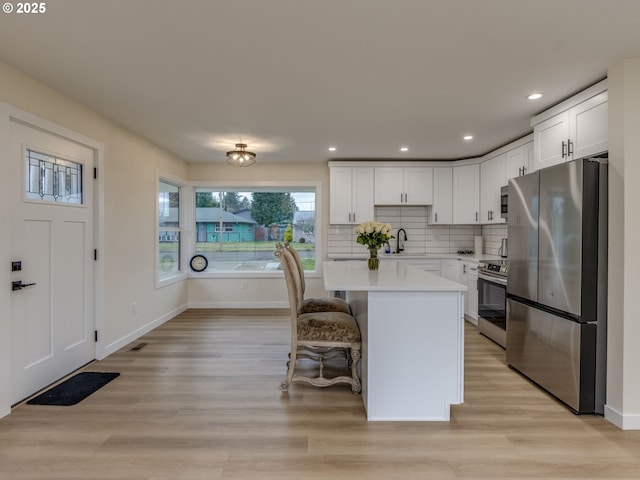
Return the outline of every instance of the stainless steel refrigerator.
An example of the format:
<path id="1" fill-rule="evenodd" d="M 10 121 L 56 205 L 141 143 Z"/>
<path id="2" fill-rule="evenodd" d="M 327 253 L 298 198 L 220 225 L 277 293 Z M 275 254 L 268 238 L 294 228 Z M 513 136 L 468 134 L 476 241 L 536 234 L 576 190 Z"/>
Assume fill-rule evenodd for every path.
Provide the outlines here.
<path id="1" fill-rule="evenodd" d="M 577 413 L 603 413 L 605 399 L 607 282 L 607 159 L 580 159 L 541 170 L 509 181 L 508 210 L 509 264 L 507 288 L 507 336 L 506 357 L 507 363 L 561 400 Z"/>

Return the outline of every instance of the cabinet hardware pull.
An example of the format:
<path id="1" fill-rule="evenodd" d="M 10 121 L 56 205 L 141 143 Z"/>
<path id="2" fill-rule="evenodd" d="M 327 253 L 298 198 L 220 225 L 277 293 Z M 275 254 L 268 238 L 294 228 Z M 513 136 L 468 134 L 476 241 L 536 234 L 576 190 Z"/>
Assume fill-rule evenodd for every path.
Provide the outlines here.
<path id="1" fill-rule="evenodd" d="M 572 156 L 574 152 L 573 149 L 573 142 L 569 140 L 568 140 L 567 144 L 568 144 L 567 152 L 567 156 Z"/>
<path id="2" fill-rule="evenodd" d="M 565 142 L 563 140 L 562 142 L 562 158 L 565 158 L 567 156 L 566 151 L 567 146 Z"/>
<path id="3" fill-rule="evenodd" d="M 522 167 L 520 167 L 519 170 L 519 176 L 522 176 Z"/>
<path id="4" fill-rule="evenodd" d="M 404 195 L 405 203 L 408 203 L 408 197 L 406 192 Z"/>
<path id="5" fill-rule="evenodd" d="M 475 220 L 477 223 L 478 219 L 478 212 L 475 212 Z"/>
<path id="6" fill-rule="evenodd" d="M 437 213 L 436 211 L 435 216 L 435 223 L 437 223 L 438 222 L 437 217 L 438 219 Z"/>
<path id="7" fill-rule="evenodd" d="M 523 173 L 521 174 L 525 175 L 526 173 L 527 167 L 525 166 L 522 167 L 522 171 Z"/>
<path id="8" fill-rule="evenodd" d="M 401 196 L 401 200 L 400 200 L 402 204 L 403 202 L 403 195 L 401 192 L 400 198 Z"/>
<path id="9" fill-rule="evenodd" d="M 463 274 L 466 274 L 467 265 L 465 264 L 463 264 Z"/>

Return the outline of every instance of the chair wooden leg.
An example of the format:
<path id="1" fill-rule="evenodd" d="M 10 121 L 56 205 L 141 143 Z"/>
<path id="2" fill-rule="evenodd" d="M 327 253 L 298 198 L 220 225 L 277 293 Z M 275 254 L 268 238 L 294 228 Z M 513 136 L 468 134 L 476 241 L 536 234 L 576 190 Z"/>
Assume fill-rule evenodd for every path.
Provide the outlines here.
<path id="1" fill-rule="evenodd" d="M 360 359 L 360 349 L 351 348 L 351 373 L 353 381 L 352 386 L 352 392 L 355 394 L 359 394 L 361 391 L 361 384 L 357 369 L 357 366 Z"/>
<path id="2" fill-rule="evenodd" d="M 290 385 L 291 385 L 296 363 L 297 352 L 297 348 L 293 348 L 289 355 L 289 359 L 287 372 L 285 380 L 281 384 L 281 389 L 283 392 L 287 392 Z"/>

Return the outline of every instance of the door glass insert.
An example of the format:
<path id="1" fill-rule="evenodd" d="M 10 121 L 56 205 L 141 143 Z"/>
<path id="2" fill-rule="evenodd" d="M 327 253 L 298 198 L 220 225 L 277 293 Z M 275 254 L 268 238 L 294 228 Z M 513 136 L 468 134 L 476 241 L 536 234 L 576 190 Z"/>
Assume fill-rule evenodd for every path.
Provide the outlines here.
<path id="1" fill-rule="evenodd" d="M 25 158 L 26 172 L 26 197 L 31 200 L 72 204 L 83 204 L 83 164 L 62 159 L 46 154 L 27 149 Z"/>

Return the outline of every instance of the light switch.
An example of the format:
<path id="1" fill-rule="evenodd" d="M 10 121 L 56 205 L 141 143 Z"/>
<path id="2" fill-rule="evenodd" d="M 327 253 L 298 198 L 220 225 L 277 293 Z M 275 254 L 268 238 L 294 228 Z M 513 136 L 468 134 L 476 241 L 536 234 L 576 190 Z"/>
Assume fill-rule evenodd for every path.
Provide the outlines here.
<path id="1" fill-rule="evenodd" d="M 22 269 L 21 261 L 12 261 L 11 264 L 11 271 L 13 272 L 17 271 L 21 271 Z"/>

